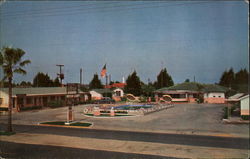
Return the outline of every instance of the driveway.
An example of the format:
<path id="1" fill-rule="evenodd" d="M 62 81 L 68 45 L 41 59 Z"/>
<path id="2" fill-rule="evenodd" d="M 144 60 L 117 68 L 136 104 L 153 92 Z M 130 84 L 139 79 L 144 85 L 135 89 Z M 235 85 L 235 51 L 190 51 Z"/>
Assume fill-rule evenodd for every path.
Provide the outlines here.
<path id="1" fill-rule="evenodd" d="M 223 124 L 221 119 L 222 115 L 222 109 L 225 105 L 217 104 L 175 104 L 173 108 L 166 109 L 161 111 L 149 114 L 144 116 L 128 117 L 105 118 L 95 117 L 88 117 L 83 115 L 83 110 L 86 105 L 74 106 L 74 114 L 75 120 L 90 122 L 94 123 L 92 129 L 124 130 L 129 131 L 139 131 L 156 132 L 169 133 L 192 134 L 197 134 L 229 136 L 244 137 L 249 137 L 249 126 L 246 124 L 240 124 L 236 125 L 230 124 Z M 39 122 L 50 121 L 67 120 L 67 107 L 62 108 L 52 109 L 48 109 L 33 111 L 17 113 L 13 113 L 13 124 L 38 124 Z M 7 116 L 1 116 L 0 121 L 5 124 L 7 120 Z"/>

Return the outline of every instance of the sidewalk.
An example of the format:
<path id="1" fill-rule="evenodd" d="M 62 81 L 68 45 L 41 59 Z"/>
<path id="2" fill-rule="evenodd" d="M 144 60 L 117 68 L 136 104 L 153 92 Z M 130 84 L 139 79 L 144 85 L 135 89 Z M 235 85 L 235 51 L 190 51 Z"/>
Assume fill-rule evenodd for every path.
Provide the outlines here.
<path id="1" fill-rule="evenodd" d="M 249 120 L 243 120 L 239 117 L 229 117 L 229 119 L 223 119 L 223 122 L 227 124 L 249 124 L 250 122 Z"/>

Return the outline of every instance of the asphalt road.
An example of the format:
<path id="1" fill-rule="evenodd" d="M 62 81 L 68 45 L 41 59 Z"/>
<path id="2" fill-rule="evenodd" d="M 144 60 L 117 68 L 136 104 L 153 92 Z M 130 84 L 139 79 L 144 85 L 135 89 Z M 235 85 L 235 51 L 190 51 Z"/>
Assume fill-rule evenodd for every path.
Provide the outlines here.
<path id="1" fill-rule="evenodd" d="M 109 151 L 95 150 L 84 149 L 72 148 L 56 146 L 51 146 L 45 145 L 47 146 L 39 145 L 25 144 L 6 142 L 0 142 L 0 146 L 1 148 L 0 153 L 0 157 L 7 158 L 33 159 L 36 158 L 51 158 L 55 159 L 58 158 L 62 158 L 67 159 L 65 158 L 76 159 L 80 158 L 95 159 L 129 159 L 175 159 L 172 157 L 167 157 L 152 155 L 148 155 L 129 153 L 125 153 Z"/>
<path id="2" fill-rule="evenodd" d="M 140 132 L 118 131 L 87 129 L 72 128 L 56 127 L 37 126 L 27 125 L 14 125 L 14 130 L 18 133 L 29 133 L 50 134 L 68 136 L 82 137 L 102 139 L 111 139 L 129 141 L 138 141 L 151 142 L 169 144 L 174 144 L 185 145 L 196 146 L 215 147 L 222 148 L 243 149 L 249 149 L 249 139 L 243 138 L 222 137 L 210 136 L 191 135 L 177 134 L 168 134 Z M 1 129 L 5 128 L 2 124 Z"/>

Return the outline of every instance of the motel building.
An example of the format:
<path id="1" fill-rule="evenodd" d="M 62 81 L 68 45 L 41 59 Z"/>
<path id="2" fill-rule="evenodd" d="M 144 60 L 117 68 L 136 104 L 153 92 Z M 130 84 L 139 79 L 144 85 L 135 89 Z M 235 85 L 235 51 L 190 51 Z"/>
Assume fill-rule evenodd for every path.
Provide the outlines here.
<path id="1" fill-rule="evenodd" d="M 32 87 L 30 88 L 13 88 L 12 91 L 12 105 L 13 111 L 18 111 L 21 109 L 19 108 L 27 107 L 31 107 L 40 106 L 44 107 L 48 106 L 48 103 L 54 101 L 61 101 L 66 105 L 67 100 L 68 104 L 72 104 L 73 100 L 75 102 L 84 102 L 88 100 L 91 100 L 91 97 L 89 93 L 80 91 L 76 92 L 71 91 L 71 92 L 67 91 L 66 87 Z M 8 108 L 9 95 L 8 94 L 8 88 L 0 88 L 0 108 Z"/>
<path id="2" fill-rule="evenodd" d="M 104 97 L 109 97 L 115 100 L 116 101 L 121 101 L 121 97 L 125 96 L 124 95 L 124 93 L 123 89 L 119 88 L 106 88 L 102 89 L 94 89 L 89 92 L 90 93 L 93 100 L 98 100 L 103 98 Z"/>
<path id="3" fill-rule="evenodd" d="M 159 100 L 164 95 L 168 95 L 172 97 L 172 102 L 177 103 L 195 103 L 200 99 L 198 98 L 202 98 L 204 99 L 204 103 L 224 103 L 225 101 L 225 96 L 226 88 L 216 85 L 208 84 L 210 85 L 201 84 L 193 82 L 185 82 L 180 84 L 179 84 L 169 87 L 162 88 L 155 91 L 154 90 L 155 96 L 155 98 Z"/>

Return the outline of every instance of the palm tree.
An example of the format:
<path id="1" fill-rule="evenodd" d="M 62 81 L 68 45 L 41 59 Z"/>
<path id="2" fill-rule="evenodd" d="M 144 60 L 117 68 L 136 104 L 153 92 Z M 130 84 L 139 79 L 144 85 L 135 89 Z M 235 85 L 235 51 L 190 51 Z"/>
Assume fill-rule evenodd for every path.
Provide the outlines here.
<path id="1" fill-rule="evenodd" d="M 3 81 L 7 79 L 8 81 L 9 94 L 8 114 L 8 123 L 7 132 L 12 132 L 12 85 L 13 75 L 14 73 L 23 74 L 23 75 L 27 73 L 26 72 L 23 68 L 23 67 L 32 62 L 29 60 L 23 60 L 22 62 L 22 57 L 24 56 L 25 52 L 21 49 L 18 48 L 4 47 L 0 53 L 0 67 L 1 65 L 3 70 L 4 76 Z"/>

